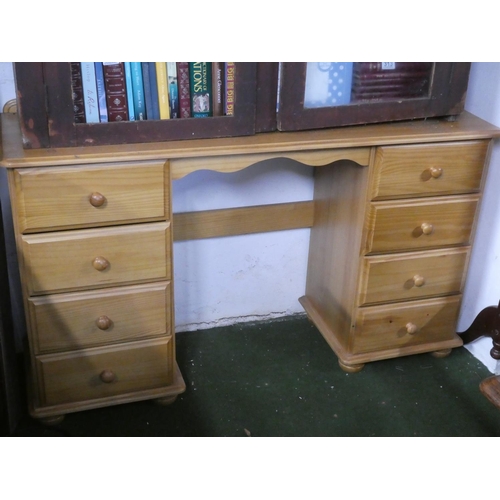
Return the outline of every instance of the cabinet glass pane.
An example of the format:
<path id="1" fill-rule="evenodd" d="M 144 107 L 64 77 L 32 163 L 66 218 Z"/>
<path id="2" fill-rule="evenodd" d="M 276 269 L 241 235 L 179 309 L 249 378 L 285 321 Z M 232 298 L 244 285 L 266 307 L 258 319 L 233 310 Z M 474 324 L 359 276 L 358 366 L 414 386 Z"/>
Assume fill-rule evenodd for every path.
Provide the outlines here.
<path id="1" fill-rule="evenodd" d="M 307 62 L 304 101 L 304 108 L 320 108 L 381 101 L 419 98 L 428 97 L 432 78 L 434 63 L 426 62 Z"/>

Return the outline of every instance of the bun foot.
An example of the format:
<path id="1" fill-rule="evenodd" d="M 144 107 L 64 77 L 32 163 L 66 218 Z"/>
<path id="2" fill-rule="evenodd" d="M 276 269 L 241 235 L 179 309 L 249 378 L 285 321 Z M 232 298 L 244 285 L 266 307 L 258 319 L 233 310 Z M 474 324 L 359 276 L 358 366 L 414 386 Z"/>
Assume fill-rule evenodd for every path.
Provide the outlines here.
<path id="1" fill-rule="evenodd" d="M 47 417 L 41 418 L 39 419 L 41 423 L 47 426 L 54 426 L 58 425 L 64 420 L 65 416 L 66 415 L 58 415 L 56 416 Z"/>
<path id="2" fill-rule="evenodd" d="M 365 365 L 363 364 L 357 364 L 351 365 L 343 363 L 339 358 L 338 363 L 339 365 L 342 370 L 348 373 L 356 373 L 361 371 Z"/>
<path id="3" fill-rule="evenodd" d="M 451 353 L 452 349 L 445 349 L 436 351 L 430 353 L 433 357 L 438 358 L 443 358 L 447 357 Z"/>
<path id="4" fill-rule="evenodd" d="M 170 396 L 156 399 L 155 402 L 157 404 L 161 406 L 167 406 L 171 404 L 176 400 L 177 396 L 178 395 L 173 395 L 175 396 Z"/>

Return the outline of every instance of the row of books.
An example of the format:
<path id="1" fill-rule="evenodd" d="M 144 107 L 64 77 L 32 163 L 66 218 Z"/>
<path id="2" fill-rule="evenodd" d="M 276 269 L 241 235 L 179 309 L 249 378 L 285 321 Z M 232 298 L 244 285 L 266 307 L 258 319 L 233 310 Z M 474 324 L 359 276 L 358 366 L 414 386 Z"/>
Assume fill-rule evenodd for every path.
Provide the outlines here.
<path id="1" fill-rule="evenodd" d="M 433 63 L 423 62 L 307 62 L 304 102 L 305 108 L 317 108 L 346 105 L 375 100 L 403 99 L 427 96 L 433 72 Z"/>
<path id="2" fill-rule="evenodd" d="M 92 123 L 143 120 L 160 120 L 182 118 L 200 118 L 214 116 L 230 116 L 234 114 L 234 103 L 235 63 L 195 62 L 71 62 L 72 89 L 75 123 Z"/>
<path id="3" fill-rule="evenodd" d="M 352 82 L 352 99 L 355 101 L 371 99 L 405 98 L 420 97 L 427 94 L 429 87 L 433 64 L 429 62 L 357 62 L 353 63 Z"/>

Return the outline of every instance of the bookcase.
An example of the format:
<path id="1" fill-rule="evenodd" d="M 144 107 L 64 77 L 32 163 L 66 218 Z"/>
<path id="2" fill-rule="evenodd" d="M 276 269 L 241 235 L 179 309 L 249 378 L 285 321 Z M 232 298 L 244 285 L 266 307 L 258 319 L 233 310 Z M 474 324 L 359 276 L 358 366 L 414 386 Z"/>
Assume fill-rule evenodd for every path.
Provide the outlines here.
<path id="1" fill-rule="evenodd" d="M 156 142 L 160 141 L 252 135 L 256 131 L 257 73 L 257 63 L 235 63 L 235 107 L 233 116 L 217 116 L 206 118 L 181 118 L 173 120 L 152 120 L 99 123 L 75 123 L 73 106 L 70 63 L 45 63 L 15 63 L 14 68 L 18 99 L 18 110 L 25 148 L 30 149 L 63 147 Z M 266 92 L 261 84 L 263 96 Z M 262 66 L 261 70 L 265 70 L 267 66 Z"/>
<path id="2" fill-rule="evenodd" d="M 470 63 L 300 63 L 254 62 L 235 63 L 235 107 L 233 116 L 214 116 L 206 118 L 178 118 L 171 120 L 141 120 L 106 123 L 75 123 L 72 96 L 71 63 L 15 63 L 14 68 L 18 99 L 18 110 L 23 138 L 23 147 L 27 149 L 143 143 L 252 135 L 276 130 L 291 131 L 445 116 L 453 119 L 463 111 L 470 67 Z M 306 89 L 310 64 L 325 65 L 327 78 L 335 78 L 328 65 L 358 64 L 383 65 L 396 69 L 363 74 L 370 77 L 360 86 L 353 85 L 352 95 L 361 96 L 343 105 L 324 105 L 309 107 Z M 411 69 L 406 73 L 397 71 L 398 65 L 422 65 L 428 65 L 421 77 Z M 369 94 L 358 93 L 368 87 Z"/>

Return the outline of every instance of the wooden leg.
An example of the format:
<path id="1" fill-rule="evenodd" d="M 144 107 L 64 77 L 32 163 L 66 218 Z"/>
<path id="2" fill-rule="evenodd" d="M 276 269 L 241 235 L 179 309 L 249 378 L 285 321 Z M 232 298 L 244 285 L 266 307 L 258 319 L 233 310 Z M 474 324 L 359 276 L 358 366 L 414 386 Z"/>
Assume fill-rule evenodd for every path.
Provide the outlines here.
<path id="1" fill-rule="evenodd" d="M 339 359 L 338 362 L 339 365 L 342 370 L 348 373 L 355 373 L 359 372 L 363 369 L 365 365 L 363 364 L 356 364 L 350 365 L 343 362 Z"/>
<path id="2" fill-rule="evenodd" d="M 176 400 L 177 396 L 178 395 L 173 395 L 175 396 L 170 396 L 162 398 L 159 398 L 153 401 L 157 404 L 161 406 L 167 406 L 171 404 Z"/>
<path id="3" fill-rule="evenodd" d="M 436 351 L 430 353 L 433 357 L 438 358 L 443 358 L 447 357 L 451 353 L 452 349 L 445 349 Z"/>
<path id="4" fill-rule="evenodd" d="M 500 302 L 498 306 L 490 306 L 482 310 L 477 316 L 469 328 L 463 332 L 457 334 L 462 338 L 465 345 L 483 336 L 488 336 L 492 338 L 493 346 L 490 352 L 491 356 L 496 360 L 500 360 Z"/>
<path id="5" fill-rule="evenodd" d="M 55 415 L 57 416 L 45 417 L 39 419 L 42 424 L 49 426 L 54 426 L 58 425 L 64 420 L 65 416 L 66 415 Z"/>

